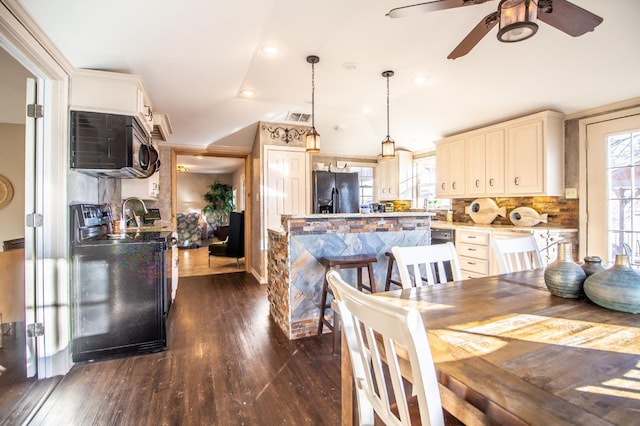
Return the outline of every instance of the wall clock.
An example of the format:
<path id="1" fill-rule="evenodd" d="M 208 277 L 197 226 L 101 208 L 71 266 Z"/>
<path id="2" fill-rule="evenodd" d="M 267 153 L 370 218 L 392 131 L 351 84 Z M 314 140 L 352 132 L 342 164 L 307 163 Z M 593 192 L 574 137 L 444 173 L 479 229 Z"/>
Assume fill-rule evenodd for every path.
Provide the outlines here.
<path id="1" fill-rule="evenodd" d="M 13 197 L 14 192 L 13 187 L 10 181 L 4 176 L 0 175 L 0 208 L 4 208 L 5 206 L 9 204 Z"/>

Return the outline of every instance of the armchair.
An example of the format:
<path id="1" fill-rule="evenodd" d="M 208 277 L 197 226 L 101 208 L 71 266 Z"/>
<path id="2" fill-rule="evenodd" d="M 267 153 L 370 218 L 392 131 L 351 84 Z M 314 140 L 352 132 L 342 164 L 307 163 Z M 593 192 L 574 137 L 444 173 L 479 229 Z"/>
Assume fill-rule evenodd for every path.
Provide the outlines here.
<path id="1" fill-rule="evenodd" d="M 186 214 L 182 213 L 178 213 L 176 216 L 178 236 L 178 248 L 196 248 L 201 246 L 201 238 L 200 217 L 199 213 L 190 213 Z"/>
<path id="2" fill-rule="evenodd" d="M 208 259 L 210 267 L 210 256 L 235 257 L 238 267 L 240 266 L 239 259 L 244 257 L 244 212 L 231 212 L 228 235 L 225 241 L 215 242 L 208 246 L 209 255 Z"/>

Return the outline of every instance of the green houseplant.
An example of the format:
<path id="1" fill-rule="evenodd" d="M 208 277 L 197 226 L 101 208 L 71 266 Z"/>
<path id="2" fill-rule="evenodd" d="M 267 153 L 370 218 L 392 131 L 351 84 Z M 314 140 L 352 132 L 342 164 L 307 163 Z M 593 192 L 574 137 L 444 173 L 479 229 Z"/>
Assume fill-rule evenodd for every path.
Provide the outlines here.
<path id="1" fill-rule="evenodd" d="M 209 191 L 202 196 L 206 204 L 202 211 L 202 212 L 210 223 L 223 225 L 228 224 L 230 212 L 232 212 L 235 208 L 233 201 L 233 190 L 231 186 L 227 184 L 223 184 L 216 180 L 213 184 L 209 186 Z"/>

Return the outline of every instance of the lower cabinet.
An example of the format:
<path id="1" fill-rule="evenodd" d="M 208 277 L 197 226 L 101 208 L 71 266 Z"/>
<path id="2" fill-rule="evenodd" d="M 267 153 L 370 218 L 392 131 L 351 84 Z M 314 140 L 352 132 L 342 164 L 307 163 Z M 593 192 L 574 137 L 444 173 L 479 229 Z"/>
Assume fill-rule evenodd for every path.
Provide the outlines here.
<path id="1" fill-rule="evenodd" d="M 577 230 L 565 229 L 521 229 L 505 230 L 477 229 L 461 227 L 456 227 L 455 234 L 455 244 L 460 263 L 463 279 L 467 279 L 500 274 L 490 244 L 491 238 L 515 238 L 532 235 L 535 237 L 545 267 L 557 259 L 557 243 L 563 241 L 571 241 L 574 246 L 574 253 L 577 253 Z"/>
<path id="2" fill-rule="evenodd" d="M 463 279 L 475 278 L 489 275 L 490 231 L 457 229 L 455 239 L 456 250 L 459 257 L 462 274 Z"/>

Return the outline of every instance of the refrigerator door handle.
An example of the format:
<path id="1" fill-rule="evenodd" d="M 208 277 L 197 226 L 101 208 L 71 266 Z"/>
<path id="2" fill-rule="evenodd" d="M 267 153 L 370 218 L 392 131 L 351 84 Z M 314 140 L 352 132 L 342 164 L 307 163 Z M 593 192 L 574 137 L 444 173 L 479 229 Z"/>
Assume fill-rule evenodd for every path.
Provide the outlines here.
<path id="1" fill-rule="evenodd" d="M 333 212 L 336 213 L 340 213 L 340 200 L 339 191 L 335 186 L 332 190 L 333 197 L 334 203 L 333 202 L 334 206 Z"/>

